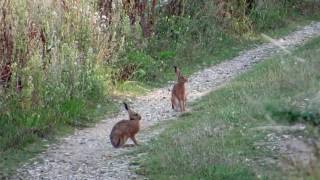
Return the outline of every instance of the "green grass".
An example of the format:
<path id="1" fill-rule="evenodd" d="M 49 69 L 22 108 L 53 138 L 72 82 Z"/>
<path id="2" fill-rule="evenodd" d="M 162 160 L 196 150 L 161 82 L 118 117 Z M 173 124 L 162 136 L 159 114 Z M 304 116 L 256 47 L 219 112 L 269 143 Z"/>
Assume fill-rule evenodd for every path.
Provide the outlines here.
<path id="1" fill-rule="evenodd" d="M 231 58 L 236 56 L 242 51 L 261 43 L 256 40 L 259 38 L 255 37 L 255 40 L 243 39 L 238 39 L 219 33 L 215 39 L 217 40 L 214 48 L 212 48 L 210 54 L 208 51 L 201 49 L 202 50 L 195 48 L 193 51 L 193 47 L 186 47 L 180 54 L 176 54 L 172 57 L 162 58 L 158 57 L 163 53 L 168 51 L 167 50 L 158 52 L 152 55 L 152 57 L 145 52 L 136 52 L 134 53 L 136 56 L 126 64 L 137 62 L 147 55 L 149 60 L 144 61 L 139 67 L 138 73 L 139 75 L 140 70 L 146 75 L 136 77 L 134 74 L 132 78 L 132 81 L 121 83 L 121 81 L 115 89 L 121 93 L 132 92 L 137 95 L 145 93 L 152 89 L 161 87 L 171 81 L 175 79 L 175 76 L 173 66 L 176 65 L 180 68 L 183 74 L 187 76 L 206 67 L 217 64 L 225 60 L 231 59 Z M 157 65 L 150 65 L 150 61 L 157 62 Z M 171 52 L 178 53 L 173 51 Z"/>
<path id="2" fill-rule="evenodd" d="M 313 21 L 318 21 L 320 17 L 319 14 L 315 14 L 308 16 L 298 14 L 294 14 L 290 16 L 289 16 L 282 21 L 284 21 L 282 27 L 273 29 L 266 30 L 263 32 L 261 33 L 264 33 L 269 36 L 273 38 L 280 38 L 284 36 L 289 34 L 291 32 L 296 30 L 300 27 L 306 26 L 307 25 Z"/>
<path id="3" fill-rule="evenodd" d="M 117 91 L 124 93 L 133 90 L 133 95 L 140 95 L 155 88 L 161 87 L 169 81 L 175 80 L 175 75 L 173 69 L 173 65 L 179 66 L 182 71 L 182 73 L 188 76 L 202 69 L 236 57 L 240 52 L 258 45 L 262 43 L 267 42 L 263 36 L 261 36 L 262 33 L 273 38 L 278 38 L 283 37 L 298 29 L 298 28 L 309 24 L 313 21 L 319 20 L 319 15 L 315 13 L 311 16 L 306 16 L 299 14 L 295 14 L 289 15 L 284 18 L 281 26 L 274 28 L 264 29 L 260 31 L 257 31 L 242 37 L 235 37 L 221 32 L 217 32 L 212 40 L 215 46 L 199 48 L 197 44 L 186 45 L 180 49 L 168 50 L 160 50 L 158 49 L 154 52 L 134 52 L 135 56 L 130 56 L 134 59 L 129 60 L 129 62 L 133 63 L 142 59 L 148 59 L 139 63 L 142 63 L 141 68 L 145 75 L 138 78 L 133 75 L 133 80 L 126 84 L 119 83 L 118 87 L 116 87 Z M 148 61 L 157 62 L 157 66 L 148 67 L 150 65 L 143 65 L 151 62 Z"/>
<path id="4" fill-rule="evenodd" d="M 126 81 L 117 84 L 113 93 L 113 95 L 122 97 L 135 96 L 143 95 L 151 91 L 154 87 L 151 86 L 138 81 Z"/>
<path id="5" fill-rule="evenodd" d="M 257 65 L 253 69 L 234 80 L 228 85 L 210 94 L 192 105 L 192 112 L 184 115 L 170 125 L 160 137 L 149 145 L 141 148 L 149 153 L 142 162 L 142 167 L 138 172 L 152 179 L 255 179 L 259 177 L 263 179 L 271 179 L 285 177 L 291 172 L 282 172 L 280 168 L 271 165 L 263 160 L 268 157 L 279 157 L 277 153 L 264 148 L 257 148 L 253 143 L 265 140 L 266 132 L 253 131 L 252 128 L 274 123 L 289 124 L 297 121 L 309 124 L 313 124 L 318 121 L 320 117 L 308 118 L 292 118 L 278 112 L 282 109 L 299 113 L 319 114 L 320 64 L 319 58 L 320 54 L 320 38 L 317 38 L 298 50 L 291 55 L 276 56 Z M 305 174 L 305 169 L 295 175 L 301 177 L 317 178 L 315 174 Z M 304 62 L 297 61 L 296 57 L 304 58 Z"/>
<path id="6" fill-rule="evenodd" d="M 130 72 L 122 70 L 128 78 L 149 88 L 160 87 L 170 81 L 176 79 L 173 70 L 173 65 L 178 65 L 185 75 L 189 75 L 208 66 L 217 64 L 223 61 L 231 58 L 237 56 L 239 52 L 265 42 L 264 36 L 260 36 L 263 33 L 273 38 L 278 38 L 287 35 L 298 28 L 307 24 L 314 20 L 319 20 L 319 2 L 302 1 L 300 2 L 288 2 L 284 0 L 278 1 L 267 1 L 262 3 L 243 18 L 239 17 L 236 12 L 241 14 L 244 7 L 234 2 L 230 2 L 227 6 L 241 9 L 235 9 L 231 19 L 226 18 L 221 21 L 221 17 L 215 16 L 216 6 L 212 3 L 201 0 L 196 2 L 187 0 L 185 16 L 172 16 L 165 14 L 160 14 L 155 25 L 155 36 L 141 43 L 132 42 L 129 40 L 127 49 L 117 67 L 131 70 Z M 247 27 L 245 31 L 242 27 Z"/>
<path id="7" fill-rule="evenodd" d="M 72 133 L 75 128 L 85 128 L 90 126 L 94 124 L 103 118 L 119 111 L 115 103 L 108 100 L 104 100 L 99 103 L 94 102 L 83 104 L 83 107 L 78 104 L 69 103 L 64 105 L 61 110 L 61 114 L 54 119 L 58 123 L 48 129 L 42 129 L 43 127 L 39 126 L 39 130 L 41 133 L 41 137 L 39 134 L 30 132 L 19 133 L 19 127 L 3 127 L 0 132 L 4 135 L 0 137 L 0 178 L 10 177 L 20 165 L 25 162 L 34 157 L 38 154 L 44 151 L 48 146 L 48 145 L 56 142 L 57 138 Z M 9 132 L 1 132 L 2 130 L 9 130 L 13 132 Z M 3 124 L 8 126 L 8 122 Z M 48 117 L 52 117 L 49 114 Z"/>

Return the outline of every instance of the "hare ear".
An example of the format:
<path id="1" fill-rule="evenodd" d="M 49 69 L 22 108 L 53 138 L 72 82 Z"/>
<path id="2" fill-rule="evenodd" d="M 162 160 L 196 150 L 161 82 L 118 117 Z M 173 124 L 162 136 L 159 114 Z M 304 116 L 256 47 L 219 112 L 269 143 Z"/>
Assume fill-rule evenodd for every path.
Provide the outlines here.
<path id="1" fill-rule="evenodd" d="M 175 72 L 177 77 L 180 76 L 180 71 L 178 67 L 176 66 L 174 66 Z"/>
<path id="2" fill-rule="evenodd" d="M 123 103 L 125 108 L 128 112 L 129 109 L 128 105 L 124 102 Z"/>

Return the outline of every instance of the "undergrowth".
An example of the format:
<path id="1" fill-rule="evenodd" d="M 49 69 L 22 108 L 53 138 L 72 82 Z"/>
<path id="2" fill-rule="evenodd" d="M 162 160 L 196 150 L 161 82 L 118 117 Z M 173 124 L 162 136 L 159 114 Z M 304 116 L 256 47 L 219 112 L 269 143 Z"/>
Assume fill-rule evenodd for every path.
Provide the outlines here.
<path id="1" fill-rule="evenodd" d="M 250 11 L 246 8 L 245 1 L 221 1 L 217 0 L 207 1 L 201 0 L 196 2 L 188 0 L 182 6 L 184 13 L 171 15 L 167 10 L 160 10 L 155 24 L 155 28 L 154 36 L 148 39 L 143 40 L 139 40 L 140 45 L 138 45 L 135 38 L 128 38 L 124 53 L 120 56 L 118 78 L 133 81 L 142 82 L 145 84 L 158 87 L 166 83 L 174 77 L 172 68 L 173 64 L 179 66 L 186 74 L 190 74 L 206 66 L 216 64 L 224 60 L 235 56 L 242 50 L 247 49 L 253 45 L 263 42 L 260 34 L 265 33 L 274 37 L 282 36 L 295 29 L 296 27 L 312 20 L 316 20 L 319 16 L 320 2 L 275 0 L 259 2 L 254 5 Z M 309 7 L 312 3 L 313 7 Z"/>

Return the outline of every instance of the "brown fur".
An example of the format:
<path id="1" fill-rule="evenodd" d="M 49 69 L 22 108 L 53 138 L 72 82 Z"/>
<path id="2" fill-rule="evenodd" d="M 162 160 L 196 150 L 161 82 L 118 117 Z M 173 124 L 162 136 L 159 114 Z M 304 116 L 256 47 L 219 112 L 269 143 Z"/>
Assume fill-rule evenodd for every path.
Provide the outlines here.
<path id="1" fill-rule="evenodd" d="M 124 147 L 124 145 L 129 138 L 136 144 L 134 145 L 138 145 L 138 143 L 136 139 L 135 140 L 135 135 L 139 132 L 141 116 L 137 113 L 128 108 L 128 107 L 124 102 L 125 107 L 128 112 L 129 116 L 129 120 L 122 120 L 117 123 L 116 123 L 111 132 L 110 137 L 111 144 L 116 148 Z"/>
<path id="2" fill-rule="evenodd" d="M 185 111 L 187 97 L 186 99 L 186 91 L 185 84 L 188 80 L 188 79 L 181 75 L 180 70 L 176 67 L 174 67 L 175 69 L 176 74 L 177 78 L 178 79 L 176 84 L 173 87 L 172 91 L 172 95 L 171 100 L 173 110 L 174 109 L 179 105 L 180 110 L 181 112 Z"/>

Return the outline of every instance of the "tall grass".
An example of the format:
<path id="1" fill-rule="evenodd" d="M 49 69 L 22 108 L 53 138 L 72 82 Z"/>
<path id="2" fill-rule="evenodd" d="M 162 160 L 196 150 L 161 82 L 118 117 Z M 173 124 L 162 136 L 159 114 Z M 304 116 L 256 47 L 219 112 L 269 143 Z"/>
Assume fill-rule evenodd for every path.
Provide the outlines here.
<path id="1" fill-rule="evenodd" d="M 117 24 L 111 24 L 106 28 L 104 21 L 100 19 L 93 1 L 53 1 L 49 0 L 39 1 L 14 1 L 3 1 L 1 13 L 3 19 L 1 32 L 8 30 L 13 46 L 4 46 L 4 52 L 13 51 L 12 55 L 1 59 L 1 66 L 9 64 L 11 71 L 11 80 L 8 88 L 1 88 L 0 100 L 1 104 L 0 121 L 1 126 L 0 151 L 5 151 L 11 148 L 18 147 L 31 142 L 37 137 L 46 137 L 59 125 L 81 125 L 90 119 L 85 120 L 87 109 L 95 110 L 95 104 L 108 101 L 108 95 L 111 69 L 104 66 L 104 62 L 116 55 L 118 50 L 114 50 L 113 40 L 117 39 L 119 35 L 111 34 L 112 30 Z"/>
<path id="2" fill-rule="evenodd" d="M 208 1 L 202 0 L 197 1 L 187 0 L 185 1 L 175 1 L 177 6 L 171 7 L 172 3 L 159 9 L 154 26 L 154 35 L 148 39 L 140 39 L 137 44 L 136 39 L 128 39 L 125 53 L 120 56 L 118 67 L 123 70 L 120 72 L 126 72 L 125 79 L 141 81 L 153 85 L 158 85 L 168 81 L 173 76 L 172 71 L 172 65 L 178 65 L 188 74 L 204 66 L 215 64 L 224 59 L 230 58 L 249 46 L 260 41 L 259 33 L 264 32 L 276 31 L 287 28 L 292 22 L 296 25 L 297 21 L 303 21 L 304 18 L 319 17 L 319 11 L 315 11 L 309 6 L 305 4 L 313 4 L 314 7 L 319 7 L 320 1 L 288 1 L 286 0 L 256 1 L 250 10 L 248 8 L 245 0 L 238 1 L 234 0 L 212 0 Z M 307 16 L 304 12 L 309 12 Z M 153 64 L 150 68 L 149 64 Z"/>

